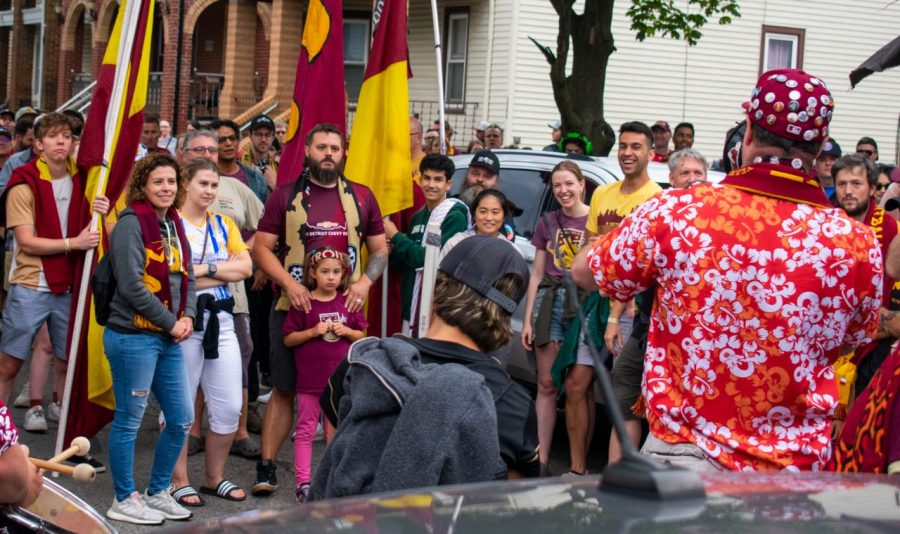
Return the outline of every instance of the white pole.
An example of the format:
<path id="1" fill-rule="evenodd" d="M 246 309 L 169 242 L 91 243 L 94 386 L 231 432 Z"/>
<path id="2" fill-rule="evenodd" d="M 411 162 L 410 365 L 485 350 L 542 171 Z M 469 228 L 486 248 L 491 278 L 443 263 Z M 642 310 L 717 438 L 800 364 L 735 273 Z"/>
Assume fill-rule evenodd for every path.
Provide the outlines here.
<path id="1" fill-rule="evenodd" d="M 423 338 L 428 328 L 431 316 L 433 293 L 439 261 L 441 246 L 441 224 L 436 222 L 429 222 L 426 228 L 425 243 L 425 256 L 421 288 L 421 298 L 418 316 L 417 337 Z"/>
<path id="2" fill-rule="evenodd" d="M 389 284 L 388 279 L 389 267 L 386 267 L 382 275 L 382 297 L 380 305 L 381 307 L 381 322 L 380 337 L 383 338 L 387 337 L 387 322 L 389 290 Z"/>
<path id="3" fill-rule="evenodd" d="M 101 195 L 105 188 L 113 148 L 112 139 L 115 133 L 128 73 L 136 28 L 141 12 L 141 6 L 145 1 L 150 3 L 150 12 L 152 13 L 154 0 L 125 0 L 125 12 L 119 40 L 120 46 L 117 56 L 117 64 L 110 104 L 105 122 L 104 141 L 104 156 L 100 171 L 95 195 Z M 63 449 L 63 443 L 68 420 L 68 414 L 78 350 L 84 316 L 84 306 L 95 250 L 90 249 L 86 251 L 73 328 L 72 343 L 69 348 L 65 386 L 61 409 L 61 413 L 54 456 L 60 454 Z M 91 220 L 91 228 L 97 228 L 99 223 L 99 215 L 93 212 Z"/>
<path id="4" fill-rule="evenodd" d="M 445 130 L 446 130 L 445 119 L 444 96 L 444 85 L 442 67 L 443 67 L 437 5 L 437 0 L 431 0 L 433 27 L 435 43 L 435 51 L 437 67 L 437 77 L 439 108 L 439 121 L 440 151 L 442 155 L 447 153 Z"/>

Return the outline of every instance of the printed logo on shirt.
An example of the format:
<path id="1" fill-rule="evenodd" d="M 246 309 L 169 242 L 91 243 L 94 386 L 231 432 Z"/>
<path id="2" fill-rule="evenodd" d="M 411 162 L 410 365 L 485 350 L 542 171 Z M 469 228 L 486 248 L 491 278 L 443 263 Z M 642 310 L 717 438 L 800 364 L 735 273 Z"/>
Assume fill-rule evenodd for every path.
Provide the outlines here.
<path id="1" fill-rule="evenodd" d="M 585 231 L 574 228 L 565 228 L 556 232 L 556 248 L 550 252 L 555 266 L 561 270 L 565 269 L 567 270 L 571 268 L 575 256 L 578 252 L 583 242 Z M 561 258 L 556 256 L 557 249 L 562 256 Z"/>
<path id="2" fill-rule="evenodd" d="M 598 235 L 603 235 L 610 232 L 618 226 L 624 218 L 623 216 L 612 210 L 608 210 L 608 211 L 600 213 L 597 217 Z"/>
<path id="3" fill-rule="evenodd" d="M 325 312 L 319 314 L 319 322 L 331 323 L 332 325 L 338 323 L 345 324 L 348 318 L 339 312 Z M 324 341 L 335 342 L 341 339 L 337 334 L 330 330 L 323 336 Z"/>
<path id="4" fill-rule="evenodd" d="M 307 229 L 307 234 L 310 238 L 314 237 L 343 236 L 347 235 L 347 229 L 345 224 L 328 221 L 324 221 L 317 224 L 308 224 Z"/>

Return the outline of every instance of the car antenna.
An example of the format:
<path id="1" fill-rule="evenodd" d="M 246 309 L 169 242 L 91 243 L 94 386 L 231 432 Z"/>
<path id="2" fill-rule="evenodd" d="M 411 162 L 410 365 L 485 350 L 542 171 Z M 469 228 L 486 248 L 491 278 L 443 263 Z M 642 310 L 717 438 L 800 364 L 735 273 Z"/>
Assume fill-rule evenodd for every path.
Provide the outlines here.
<path id="1" fill-rule="evenodd" d="M 577 316 L 594 364 L 594 369 L 604 400 L 606 410 L 622 449 L 622 458 L 619 462 L 607 465 L 603 470 L 600 482 L 600 490 L 604 491 L 662 500 L 690 499 L 705 498 L 704 486 L 697 472 L 662 463 L 641 454 L 628 437 L 623 416 L 617 408 L 618 404 L 614 396 L 611 379 L 592 337 L 588 332 L 587 322 L 577 297 L 578 290 L 568 268 L 562 265 L 563 283 L 569 304 L 577 311 Z M 558 239 L 555 243 L 557 257 L 565 257 L 560 254 Z"/>

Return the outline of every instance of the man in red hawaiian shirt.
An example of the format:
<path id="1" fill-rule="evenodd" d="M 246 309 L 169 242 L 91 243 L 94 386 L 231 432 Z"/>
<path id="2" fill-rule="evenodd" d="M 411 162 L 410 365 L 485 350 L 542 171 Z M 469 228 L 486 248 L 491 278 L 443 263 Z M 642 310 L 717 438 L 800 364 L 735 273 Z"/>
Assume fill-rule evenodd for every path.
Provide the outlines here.
<path id="1" fill-rule="evenodd" d="M 623 302 L 656 282 L 656 303 L 651 320 L 642 386 L 651 432 L 642 452 L 692 469 L 771 470 L 820 470 L 831 457 L 831 420 L 839 397 L 832 365 L 842 348 L 868 343 L 875 334 L 882 294 L 882 254 L 871 229 L 830 206 L 819 183 L 811 175 L 814 159 L 826 138 L 834 104 L 822 79 L 792 68 L 763 73 L 745 106 L 749 123 L 741 148 L 745 167 L 733 171 L 720 183 L 667 191 L 643 203 L 611 233 L 601 238 L 583 263 L 576 265 L 576 277 L 582 283 L 591 276 L 602 291 Z"/>

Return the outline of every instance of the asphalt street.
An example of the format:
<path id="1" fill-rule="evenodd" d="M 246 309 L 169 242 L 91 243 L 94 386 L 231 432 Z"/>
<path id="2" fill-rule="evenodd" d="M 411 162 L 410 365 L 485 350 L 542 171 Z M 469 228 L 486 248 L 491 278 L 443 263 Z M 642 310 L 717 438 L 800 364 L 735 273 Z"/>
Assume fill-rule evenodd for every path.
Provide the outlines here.
<path id="1" fill-rule="evenodd" d="M 212 496 L 204 496 L 206 503 L 205 507 L 191 509 L 194 513 L 193 521 L 209 520 L 249 511 L 298 506 L 294 498 L 293 444 L 288 440 L 281 448 L 277 458 L 279 489 L 274 495 L 264 498 L 252 497 L 250 490 L 255 480 L 256 461 L 230 455 L 224 475 L 247 492 L 248 496 L 244 502 L 231 502 Z M 134 477 L 139 492 L 145 490 L 148 482 L 154 447 L 159 434 L 156 422 L 158 411 L 151 406 L 145 415 L 136 445 Z M 95 482 L 79 483 L 68 477 L 60 477 L 55 480 L 79 496 L 103 515 L 112 503 L 113 487 L 109 471 L 97 475 Z M 20 442 L 30 446 L 32 457 L 47 458 L 53 456 L 58 423 L 48 422 L 49 428 L 47 433 L 40 434 L 23 431 L 26 408 L 11 408 L 15 423 L 20 430 Z M 564 415 L 560 411 L 551 460 L 551 469 L 556 475 L 568 471 L 568 445 L 566 440 Z M 107 450 L 108 426 L 92 440 L 91 454 L 103 463 L 108 464 Z M 202 453 L 189 457 L 188 464 L 191 482 L 196 489 L 203 480 L 204 457 Z M 605 460 L 605 449 L 596 438 L 588 465 L 590 472 L 598 472 Z M 160 527 L 144 527 L 113 521 L 114 526 L 124 533 L 151 531 Z M 313 466 L 317 465 L 325 449 L 324 440 L 314 443 Z M 17 379 L 14 397 L 28 378 L 27 363 Z M 177 527 L 178 522 L 166 521 L 165 527 Z M 44 398 L 50 400 L 49 387 Z M 265 405 L 260 404 L 261 416 Z M 252 435 L 257 442 L 260 436 Z"/>

